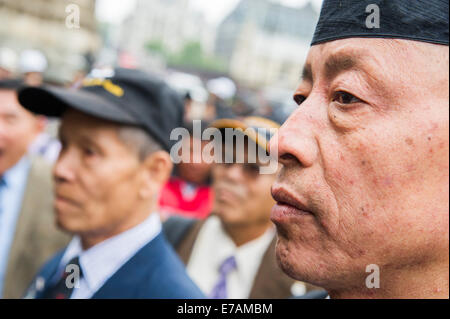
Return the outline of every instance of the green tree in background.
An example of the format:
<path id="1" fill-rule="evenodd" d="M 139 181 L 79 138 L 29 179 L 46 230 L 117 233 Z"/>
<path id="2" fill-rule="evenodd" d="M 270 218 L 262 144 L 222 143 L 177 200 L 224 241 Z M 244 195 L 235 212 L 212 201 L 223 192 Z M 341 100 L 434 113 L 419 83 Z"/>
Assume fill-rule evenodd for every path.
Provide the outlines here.
<path id="1" fill-rule="evenodd" d="M 226 64 L 220 58 L 205 55 L 200 42 L 196 41 L 187 42 L 179 53 L 172 54 L 168 53 L 162 42 L 163 41 L 152 41 L 146 44 L 146 49 L 153 53 L 162 55 L 166 60 L 169 65 L 196 68 L 202 70 L 218 71 L 222 72 L 226 71 Z"/>
<path id="2" fill-rule="evenodd" d="M 162 55 L 163 57 L 167 58 L 169 54 L 168 53 L 164 46 L 163 42 L 160 40 L 152 40 L 154 41 L 149 41 L 145 46 L 146 49 L 150 52 Z"/>

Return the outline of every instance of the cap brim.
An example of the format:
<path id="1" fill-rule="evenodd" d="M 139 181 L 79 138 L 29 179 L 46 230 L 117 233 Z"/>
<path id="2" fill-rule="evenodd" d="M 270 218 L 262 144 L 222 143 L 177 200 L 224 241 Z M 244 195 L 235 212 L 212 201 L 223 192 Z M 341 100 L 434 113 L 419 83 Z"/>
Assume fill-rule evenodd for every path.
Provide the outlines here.
<path id="1" fill-rule="evenodd" d="M 51 117 L 60 117 L 69 107 L 92 116 L 102 119 L 120 123 L 134 125 L 138 124 L 135 118 L 125 111 L 118 105 L 109 101 L 102 97 L 92 93 L 80 90 L 72 90 L 54 87 L 24 87 L 18 91 L 18 99 L 21 105 L 31 112 Z"/>
<path id="2" fill-rule="evenodd" d="M 246 130 L 253 127 L 247 125 L 245 122 L 235 119 L 220 119 L 213 122 L 210 126 L 219 129 L 224 129 L 229 128 L 238 129 L 242 130 L 242 133 L 254 142 L 265 151 L 268 151 L 268 141 L 265 137 L 260 135 L 254 130 Z"/>

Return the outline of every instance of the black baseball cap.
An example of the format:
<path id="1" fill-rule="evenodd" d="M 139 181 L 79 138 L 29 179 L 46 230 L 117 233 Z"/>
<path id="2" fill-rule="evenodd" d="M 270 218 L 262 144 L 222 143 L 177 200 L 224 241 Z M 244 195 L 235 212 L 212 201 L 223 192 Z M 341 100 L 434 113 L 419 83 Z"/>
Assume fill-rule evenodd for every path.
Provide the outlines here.
<path id="1" fill-rule="evenodd" d="M 131 69 L 115 68 L 117 69 L 103 69 L 93 70 L 82 82 L 78 88 L 69 89 L 49 86 L 45 87 L 25 87 L 18 90 L 18 100 L 24 107 L 32 112 L 50 117 L 60 117 L 67 108 L 72 108 L 92 116 L 121 124 L 142 127 L 169 152 L 173 143 L 169 140 L 171 132 L 174 128 L 182 126 L 183 116 L 183 102 L 176 92 L 172 89 L 162 80 L 156 76 L 139 70 Z"/>

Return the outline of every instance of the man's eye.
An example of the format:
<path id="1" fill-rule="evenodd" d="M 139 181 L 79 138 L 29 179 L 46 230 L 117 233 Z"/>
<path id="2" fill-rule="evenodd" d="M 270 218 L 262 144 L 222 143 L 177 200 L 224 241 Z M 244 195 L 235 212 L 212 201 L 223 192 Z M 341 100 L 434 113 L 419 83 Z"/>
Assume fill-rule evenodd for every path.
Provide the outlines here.
<path id="1" fill-rule="evenodd" d="M 84 148 L 83 150 L 84 154 L 88 156 L 92 156 L 96 154 L 94 150 L 90 148 Z"/>
<path id="2" fill-rule="evenodd" d="M 295 94 L 293 98 L 294 100 L 297 105 L 301 105 L 306 99 L 306 97 L 302 95 L 298 94 L 296 96 Z"/>
<path id="3" fill-rule="evenodd" d="M 341 91 L 339 91 L 334 94 L 333 101 L 341 104 L 350 104 L 355 103 L 362 102 L 361 100 L 349 93 Z"/>

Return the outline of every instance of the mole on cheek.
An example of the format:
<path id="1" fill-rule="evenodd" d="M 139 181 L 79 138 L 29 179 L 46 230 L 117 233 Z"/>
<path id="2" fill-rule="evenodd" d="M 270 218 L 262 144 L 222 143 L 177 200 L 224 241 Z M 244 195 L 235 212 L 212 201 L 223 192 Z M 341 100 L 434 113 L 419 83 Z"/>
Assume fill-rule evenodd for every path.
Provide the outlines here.
<path id="1" fill-rule="evenodd" d="M 360 209 L 362 214 L 364 217 L 368 217 L 368 210 L 363 207 L 361 207 L 361 209 Z"/>
<path id="2" fill-rule="evenodd" d="M 405 141 L 407 145 L 412 146 L 414 145 L 413 139 L 411 138 L 406 138 Z"/>

